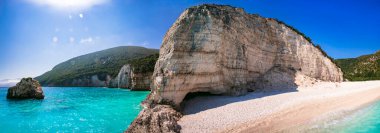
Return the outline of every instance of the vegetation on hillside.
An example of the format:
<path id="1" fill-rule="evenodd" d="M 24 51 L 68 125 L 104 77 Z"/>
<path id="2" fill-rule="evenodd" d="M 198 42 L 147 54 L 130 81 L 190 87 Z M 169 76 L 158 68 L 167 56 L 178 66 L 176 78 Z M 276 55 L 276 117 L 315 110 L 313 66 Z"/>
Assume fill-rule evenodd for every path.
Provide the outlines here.
<path id="1" fill-rule="evenodd" d="M 133 46 L 121 46 L 92 53 L 76 57 L 55 66 L 52 70 L 47 72 L 42 75 L 35 78 L 43 85 L 62 85 L 66 84 L 74 79 L 86 77 L 90 77 L 94 75 L 98 75 L 100 80 L 106 80 L 107 76 L 116 77 L 120 69 L 123 65 L 133 63 L 133 66 L 138 66 L 140 71 L 153 70 L 148 66 L 140 66 L 140 65 L 145 65 L 153 62 L 154 58 L 158 53 L 158 49 L 149 49 L 141 47 Z M 140 63 L 139 58 L 145 57 L 148 56 L 147 60 L 144 58 Z"/>
<path id="2" fill-rule="evenodd" d="M 154 70 L 155 64 L 159 56 L 159 54 L 157 53 L 155 54 L 140 58 L 131 60 L 130 62 L 129 60 L 129 64 L 131 64 L 131 68 L 132 66 L 134 72 L 137 73 L 153 72 Z"/>
<path id="3" fill-rule="evenodd" d="M 335 60 L 335 61 L 341 68 L 344 73 L 344 78 L 345 78 L 352 81 L 356 81 L 373 80 L 380 80 L 380 51 L 374 54 L 373 54 L 361 56 L 357 58 L 339 59 Z"/>

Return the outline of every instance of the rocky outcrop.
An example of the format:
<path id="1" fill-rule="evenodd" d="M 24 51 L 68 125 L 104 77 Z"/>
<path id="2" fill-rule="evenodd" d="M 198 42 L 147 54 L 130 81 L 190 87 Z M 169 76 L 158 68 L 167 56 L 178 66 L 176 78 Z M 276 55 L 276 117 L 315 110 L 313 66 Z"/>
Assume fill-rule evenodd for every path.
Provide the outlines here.
<path id="1" fill-rule="evenodd" d="M 115 80 L 114 78 L 109 85 L 109 87 L 116 88 L 130 88 L 131 84 L 131 68 L 129 64 L 127 64 L 123 66 L 120 70 L 116 78 L 115 76 Z"/>
<path id="2" fill-rule="evenodd" d="M 138 116 L 133 122 L 129 128 L 130 129 L 126 132 L 135 133 L 169 133 L 180 132 L 181 127 L 177 124 L 177 121 L 183 116 L 175 110 L 170 106 L 166 105 L 158 105 L 152 108 L 143 109 Z"/>
<path id="3" fill-rule="evenodd" d="M 8 89 L 7 98 L 10 99 L 44 99 L 44 94 L 42 89 L 38 81 L 31 78 L 23 78 L 20 82 L 15 85 L 17 86 L 11 87 Z"/>
<path id="4" fill-rule="evenodd" d="M 250 91 L 262 89 L 295 89 L 301 85 L 308 85 L 319 80 L 337 82 L 341 82 L 343 79 L 341 70 L 319 49 L 311 43 L 309 39 L 295 29 L 284 24 L 274 19 L 266 18 L 257 15 L 245 13 L 243 9 L 228 6 L 212 5 L 203 5 L 190 8 L 183 12 L 166 34 L 163 40 L 158 61 L 157 61 L 153 75 L 152 92 L 144 103 L 150 103 L 132 124 L 127 131 L 149 132 L 146 130 L 139 130 L 135 124 L 142 124 L 146 127 L 158 129 L 160 125 L 155 121 L 150 121 L 143 118 L 150 115 L 151 110 L 155 109 L 155 105 L 170 105 L 174 108 L 178 108 L 180 104 L 186 95 L 193 92 L 208 92 L 214 94 L 243 95 Z"/>
<path id="5" fill-rule="evenodd" d="M 136 72 L 136 73 L 132 71 L 131 76 L 132 81 L 131 90 L 150 90 L 150 86 L 152 82 L 152 80 L 151 80 L 153 72 L 140 73 Z"/>
<path id="6" fill-rule="evenodd" d="M 203 5 L 190 8 L 185 11 L 168 31 L 163 41 L 160 51 L 160 55 L 156 65 L 153 77 L 153 91 L 150 99 L 158 103 L 163 100 L 168 101 L 172 101 L 177 107 L 186 95 L 191 92 L 209 92 L 215 94 L 242 95 L 250 90 L 265 89 L 293 89 L 305 82 L 296 81 L 298 76 L 307 77 L 314 79 L 326 81 L 339 82 L 343 80 L 341 70 L 317 48 L 303 36 L 290 27 L 273 19 L 262 17 L 258 15 L 247 14 L 243 9 L 228 6 L 208 5 Z"/>
<path id="7" fill-rule="evenodd" d="M 151 80 L 153 72 L 149 71 L 143 72 L 136 72 L 133 67 L 129 64 L 125 64 L 120 70 L 115 78 L 107 74 L 100 74 L 89 76 L 84 76 L 76 78 L 71 81 L 63 82 L 63 86 L 83 86 L 100 87 L 121 88 L 125 88 L 133 90 L 150 90 L 150 85 L 152 80 Z"/>
<path id="8" fill-rule="evenodd" d="M 130 64 L 125 64 L 120 70 L 116 78 L 109 81 L 109 87 L 116 88 L 127 88 L 133 90 L 150 90 L 150 88 L 152 72 L 136 72 L 135 73 L 134 68 L 132 68 Z"/>

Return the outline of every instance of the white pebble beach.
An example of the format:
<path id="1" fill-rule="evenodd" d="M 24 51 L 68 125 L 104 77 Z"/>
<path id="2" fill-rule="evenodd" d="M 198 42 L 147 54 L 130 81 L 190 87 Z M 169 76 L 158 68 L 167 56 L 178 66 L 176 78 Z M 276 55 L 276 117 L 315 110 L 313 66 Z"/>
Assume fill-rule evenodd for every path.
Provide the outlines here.
<path id="1" fill-rule="evenodd" d="M 366 105 L 379 99 L 380 95 L 380 81 L 367 81 L 363 82 L 344 82 L 340 83 L 320 82 L 311 87 L 300 87 L 293 91 L 264 91 L 248 93 L 247 95 L 235 97 L 231 96 L 206 96 L 198 97 L 188 100 L 183 110 L 184 115 L 179 122 L 182 128 L 181 132 L 186 133 L 224 132 L 281 132 L 289 130 L 297 130 L 295 127 L 301 126 L 324 117 L 329 114 L 338 114 L 341 112 L 352 111 Z"/>

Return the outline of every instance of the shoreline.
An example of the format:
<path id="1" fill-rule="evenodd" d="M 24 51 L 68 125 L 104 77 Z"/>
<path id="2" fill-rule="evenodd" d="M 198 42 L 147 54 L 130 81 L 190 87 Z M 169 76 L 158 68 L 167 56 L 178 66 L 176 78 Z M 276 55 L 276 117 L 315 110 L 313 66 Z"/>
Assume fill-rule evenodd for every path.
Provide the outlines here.
<path id="1" fill-rule="evenodd" d="M 270 118 L 265 118 L 256 122 L 245 124 L 239 127 L 235 127 L 227 132 L 234 132 L 247 133 L 252 131 L 256 132 L 266 132 L 299 131 L 298 125 L 304 126 L 309 124 L 315 122 L 326 120 L 326 116 L 331 116 L 336 117 L 336 114 L 341 115 L 345 115 L 344 111 L 345 112 L 353 112 L 356 110 L 369 105 L 374 102 L 379 101 L 379 94 L 375 94 L 380 92 L 380 87 L 373 90 L 362 92 L 358 94 L 354 94 L 346 96 L 330 98 L 324 100 L 316 101 L 312 103 L 303 103 L 302 105 L 298 105 L 298 107 L 291 107 L 271 115 Z M 368 98 L 361 99 L 358 95 L 362 96 L 366 95 L 367 97 Z M 367 95 L 371 93 L 374 95 Z M 342 105 L 344 107 L 338 107 Z M 290 128 L 289 125 L 293 125 Z M 319 119 L 321 120 L 314 120 Z"/>
<path id="2" fill-rule="evenodd" d="M 317 132 L 321 131 L 324 132 L 324 130 L 334 128 L 334 127 L 344 123 L 345 122 L 347 122 L 347 118 L 351 120 L 355 120 L 358 114 L 362 114 L 366 112 L 366 111 L 377 103 L 380 102 L 380 98 L 378 99 L 370 102 L 366 104 L 364 104 L 352 110 L 342 110 L 328 113 L 320 116 L 315 119 L 311 120 L 304 124 L 297 127 L 289 128 L 284 131 L 286 131 L 292 132 L 290 131 L 297 132 L 295 131 L 302 132 Z"/>
<path id="3" fill-rule="evenodd" d="M 339 84 L 324 82 L 319 83 L 311 87 L 300 87 L 294 92 L 288 92 L 269 94 L 274 92 L 258 92 L 247 94 L 247 96 L 235 97 L 228 97 L 229 102 L 217 97 L 227 98 L 226 96 L 208 97 L 201 97 L 193 99 L 188 102 L 189 107 L 184 109 L 184 117 L 178 122 L 182 127 L 182 132 L 233 132 L 238 133 L 261 132 L 269 132 L 300 131 L 305 130 L 311 125 L 320 121 L 325 121 L 327 118 L 336 117 L 340 115 L 346 115 L 356 110 L 369 105 L 374 102 L 380 99 L 380 81 L 367 81 L 363 82 L 344 82 Z M 215 105 L 221 102 L 226 102 L 216 107 Z M 210 104 L 215 106 L 207 108 Z M 230 99 L 239 99 L 234 101 Z"/>

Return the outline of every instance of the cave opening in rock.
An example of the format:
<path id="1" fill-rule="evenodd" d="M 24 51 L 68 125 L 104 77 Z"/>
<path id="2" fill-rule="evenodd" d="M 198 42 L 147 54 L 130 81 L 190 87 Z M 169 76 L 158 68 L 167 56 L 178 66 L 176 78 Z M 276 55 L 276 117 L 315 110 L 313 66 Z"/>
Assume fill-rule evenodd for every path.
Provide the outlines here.
<path id="1" fill-rule="evenodd" d="M 182 101 L 180 105 L 182 110 L 184 107 L 185 107 L 187 102 L 197 97 L 201 97 L 214 96 L 220 96 L 223 94 L 213 94 L 209 92 L 191 92 L 187 94 L 186 95 L 185 97 Z"/>

